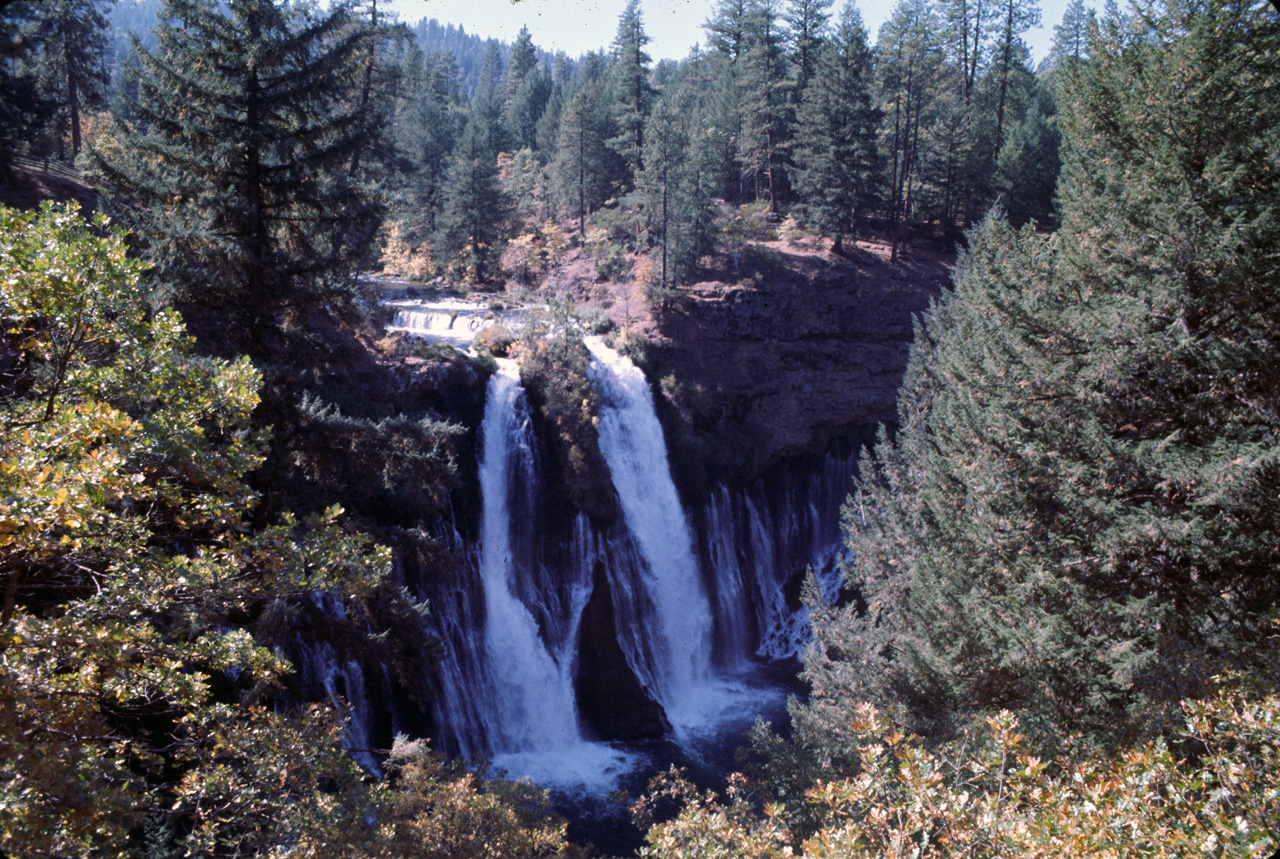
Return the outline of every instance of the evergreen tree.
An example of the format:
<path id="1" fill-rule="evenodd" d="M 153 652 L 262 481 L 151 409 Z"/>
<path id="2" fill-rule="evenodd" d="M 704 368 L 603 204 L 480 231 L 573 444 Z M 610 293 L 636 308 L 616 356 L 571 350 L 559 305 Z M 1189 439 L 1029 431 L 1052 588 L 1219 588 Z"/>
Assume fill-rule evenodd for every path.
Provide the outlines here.
<path id="1" fill-rule="evenodd" d="M 40 43 L 40 65 L 46 93 L 58 106 L 54 127 L 55 146 L 60 156 L 65 156 L 64 139 L 70 139 L 70 156 L 74 157 L 81 151 L 81 111 L 85 107 L 104 104 L 109 78 L 106 62 L 107 40 L 107 20 L 102 7 L 113 0 L 48 0 L 38 5 L 39 24 L 34 36 Z"/>
<path id="2" fill-rule="evenodd" d="M 638 0 L 629 0 L 620 17 L 613 47 L 613 63 L 610 71 L 611 81 L 612 115 L 617 127 L 617 134 L 609 143 L 636 176 L 643 168 L 644 126 L 653 96 L 653 90 L 648 80 L 650 57 L 643 49 L 650 40 L 644 29 Z"/>
<path id="3" fill-rule="evenodd" d="M 309 7 L 258 0 L 166 0 L 157 32 L 157 51 L 139 50 L 144 72 L 134 110 L 139 119 L 135 127 L 122 129 L 131 159 L 116 156 L 101 165 L 120 202 L 120 215 L 135 223 L 148 257 L 183 298 L 221 314 L 249 314 L 254 321 L 269 318 L 281 306 L 318 293 L 346 289 L 348 271 L 365 256 L 379 219 L 379 208 L 347 171 L 354 152 L 370 144 L 371 130 L 357 102 L 369 34 L 341 4 L 322 16 Z"/>
<path id="4" fill-rule="evenodd" d="M 880 87 L 880 105 L 885 114 L 883 137 L 888 159 L 888 221 L 892 260 L 896 261 L 905 248 L 904 227 L 915 211 L 923 168 L 922 161 L 927 161 L 928 151 L 921 146 L 927 115 L 934 110 L 944 59 L 939 39 L 936 18 L 926 0 L 902 0 L 881 29 L 876 48 L 876 63 Z"/>
<path id="5" fill-rule="evenodd" d="M 1053 222 L 1055 193 L 1060 167 L 1059 148 L 1060 140 L 1052 98 L 1043 88 L 1028 107 L 1023 118 L 1012 130 L 1001 150 L 996 166 L 996 183 L 1004 202 L 1009 221 L 1017 227 L 1033 220 L 1042 226 L 1050 226 Z"/>
<path id="6" fill-rule="evenodd" d="M 502 83 L 504 108 L 509 112 L 511 104 L 525 80 L 537 67 L 537 54 L 527 27 L 523 25 L 511 47 L 506 70 Z"/>
<path id="7" fill-rule="evenodd" d="M 482 129 L 481 134 L 495 152 L 504 151 L 507 145 L 506 128 L 503 118 L 504 107 L 501 86 L 503 76 L 502 59 L 496 42 L 490 41 L 486 48 L 467 122 L 479 123 Z"/>
<path id="8" fill-rule="evenodd" d="M 970 107 L 979 75 L 983 67 L 986 50 L 991 38 L 991 26 L 996 8 L 994 0 L 944 0 L 939 6 L 950 62 L 958 68 L 963 100 L 966 110 Z"/>
<path id="9" fill-rule="evenodd" d="M 551 167 L 554 191 L 562 213 L 577 218 L 580 233 L 585 232 L 585 217 L 607 199 L 616 155 L 606 146 L 605 121 L 591 86 L 582 86 L 569 100 L 562 113 L 558 137 L 556 158 Z"/>
<path id="10" fill-rule="evenodd" d="M 948 78 L 956 82 L 958 92 L 949 93 L 952 100 L 943 122 L 951 125 L 950 133 L 944 133 L 946 167 L 944 218 L 953 225 L 959 216 L 968 225 L 985 201 L 981 193 L 985 178 L 990 173 L 991 149 L 980 145 L 978 127 L 977 84 L 986 68 L 994 15 L 997 10 L 995 0 L 944 0 L 939 6 L 948 58 Z"/>
<path id="11" fill-rule="evenodd" d="M 735 79 L 740 118 L 738 136 L 738 156 L 744 175 L 753 185 L 755 199 L 767 194 L 771 213 L 776 215 L 780 210 L 780 198 L 787 189 L 786 171 L 790 129 L 788 95 L 790 86 L 783 57 L 784 35 L 780 22 L 776 0 L 757 0 L 751 10 L 745 48 L 735 63 Z"/>
<path id="12" fill-rule="evenodd" d="M 538 73 L 536 51 L 527 27 L 522 27 L 511 49 L 505 74 L 502 80 L 502 114 L 507 141 L 512 149 L 533 148 L 536 142 L 536 125 L 550 93 L 550 81 L 548 75 Z"/>
<path id="13" fill-rule="evenodd" d="M 711 249 L 713 235 L 707 182 L 702 162 L 692 145 L 691 133 L 696 127 L 690 116 L 694 107 L 687 91 L 682 95 L 677 88 L 655 106 L 651 119 L 645 157 L 645 169 L 639 184 L 645 196 L 651 231 L 660 242 L 660 283 L 664 288 L 672 284 L 689 282 L 697 272 L 699 258 Z"/>
<path id="14" fill-rule="evenodd" d="M 34 43 L 34 3 L 13 3 L 0 10 L 0 179 L 7 179 L 11 159 L 16 152 L 46 120 L 55 106 L 41 96 L 39 82 L 31 64 L 18 61 L 32 52 Z"/>
<path id="15" fill-rule="evenodd" d="M 404 189 L 408 196 L 407 207 L 412 232 L 422 234 L 433 232 L 443 197 L 444 175 L 458 135 L 456 112 L 449 102 L 456 91 L 456 64 L 450 54 L 425 56 L 415 43 L 406 52 L 402 73 L 404 96 L 396 118 L 395 133 L 396 144 L 405 169 Z"/>
<path id="16" fill-rule="evenodd" d="M 552 90 L 551 77 L 543 70 L 536 69 L 526 75 L 509 102 L 506 114 L 506 128 L 508 139 L 512 148 L 534 150 L 538 144 L 538 123 L 546 109 Z"/>
<path id="17" fill-rule="evenodd" d="M 747 48 L 752 25 L 751 18 L 754 13 L 754 0 L 719 0 L 712 15 L 704 25 L 708 35 L 708 42 L 711 49 L 727 56 L 731 61 L 736 62 Z"/>
<path id="18" fill-rule="evenodd" d="M 500 187 L 495 152 L 481 120 L 473 114 L 455 148 L 445 180 L 443 204 L 435 244 L 438 260 L 463 282 L 487 284 L 495 272 L 502 252 L 510 205 Z"/>
<path id="19" fill-rule="evenodd" d="M 832 4 L 832 0 L 789 0 L 785 18 L 787 25 L 788 56 L 795 68 L 795 99 L 799 101 L 815 72 L 828 18 L 828 10 Z"/>
<path id="20" fill-rule="evenodd" d="M 851 2 L 844 7 L 839 22 L 820 54 L 816 77 L 805 93 L 798 119 L 796 138 L 797 188 L 809 219 L 823 234 L 834 237 L 833 252 L 841 252 L 843 236 L 876 202 L 874 188 L 878 173 L 877 134 L 882 115 L 872 104 L 874 81 L 870 50 L 860 15 Z"/>
<path id="21" fill-rule="evenodd" d="M 1063 14 L 1062 20 L 1054 29 L 1054 38 L 1046 60 L 1047 64 L 1052 67 L 1065 62 L 1073 62 L 1087 60 L 1089 55 L 1088 49 L 1090 29 L 1097 24 L 1096 15 L 1092 9 L 1086 9 L 1082 0 L 1070 0 Z"/>
<path id="22" fill-rule="evenodd" d="M 368 134 L 367 144 L 353 148 L 349 164 L 349 173 L 356 174 L 361 170 L 362 158 L 367 158 L 378 166 L 368 172 L 382 175 L 394 169 L 395 156 L 392 129 L 400 84 L 400 66 L 395 57 L 411 39 L 407 29 L 389 21 L 385 14 L 380 15 L 378 0 L 352 0 L 353 23 L 364 31 L 365 36 L 361 47 L 364 57 L 357 63 L 363 66 L 356 107 Z"/>
<path id="23" fill-rule="evenodd" d="M 562 112 L 565 106 L 566 92 L 566 84 L 554 80 L 555 75 L 553 71 L 553 82 L 544 107 L 536 122 L 534 134 L 534 148 L 544 165 L 556 156 L 556 144 Z"/>
<path id="24" fill-rule="evenodd" d="M 819 643 L 806 665 L 815 688 L 805 727 L 835 754 L 842 745 L 841 701 L 869 698 L 906 705 L 922 728 L 944 729 L 981 710 L 1019 707 L 1030 720 L 1107 730 L 1161 723 L 1171 706 L 1212 686 L 1214 673 L 1248 666 L 1256 642 L 1275 615 L 1280 589 L 1272 572 L 1280 558 L 1280 417 L 1276 247 L 1280 237 L 1280 102 L 1272 97 L 1280 43 L 1280 21 L 1252 0 L 1170 0 L 1141 7 L 1141 27 L 1112 18 L 1091 47 L 1091 61 L 1068 68 L 1061 114 L 1064 136 L 1063 227 L 1052 239 L 1014 231 L 994 216 L 975 237 L 950 293 L 924 319 L 904 386 L 897 437 L 878 446 L 846 511 L 853 560 L 849 578 L 865 598 L 865 611 L 829 609 L 819 615 Z"/>
<path id="25" fill-rule="evenodd" d="M 994 144 L 992 148 L 993 158 L 997 157 L 1004 142 L 1004 126 L 1010 78 L 1014 72 L 1018 49 L 1021 45 L 1020 35 L 1028 29 L 1039 24 L 1041 11 L 1035 0 L 1000 0 L 998 16 L 999 27 L 996 45 L 993 70 L 998 82 L 995 116 Z"/>

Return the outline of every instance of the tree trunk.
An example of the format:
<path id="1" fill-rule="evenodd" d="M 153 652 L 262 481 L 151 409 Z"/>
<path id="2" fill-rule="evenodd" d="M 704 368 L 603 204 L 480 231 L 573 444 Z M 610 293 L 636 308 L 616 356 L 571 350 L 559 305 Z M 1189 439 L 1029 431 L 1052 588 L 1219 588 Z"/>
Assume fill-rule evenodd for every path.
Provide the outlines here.
<path id="1" fill-rule="evenodd" d="M 82 143 L 81 133 L 78 89 L 76 79 L 70 59 L 70 46 L 65 42 L 68 37 L 64 36 L 64 52 L 66 56 L 68 96 L 68 104 L 70 111 L 70 120 L 72 143 L 72 157 L 78 156 Z"/>
<path id="2" fill-rule="evenodd" d="M 993 156 L 993 160 L 997 159 L 1003 142 L 1003 126 L 1009 70 L 1011 62 L 1013 17 L 1014 13 L 1013 0 L 1007 0 L 1007 11 L 1001 65 L 999 91 L 996 114 L 996 126 Z"/>

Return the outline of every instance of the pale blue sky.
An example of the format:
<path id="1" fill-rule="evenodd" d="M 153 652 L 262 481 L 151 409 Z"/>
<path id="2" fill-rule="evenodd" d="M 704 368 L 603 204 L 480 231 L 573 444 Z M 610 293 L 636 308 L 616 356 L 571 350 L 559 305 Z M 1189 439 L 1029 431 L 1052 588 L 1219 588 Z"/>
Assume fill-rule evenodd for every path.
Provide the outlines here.
<path id="1" fill-rule="evenodd" d="M 573 57 L 611 44 L 625 0 L 521 0 L 517 4 L 506 0 L 390 0 L 404 22 L 415 23 L 424 16 L 463 26 L 467 32 L 511 42 L 522 25 L 527 25 L 536 45 L 553 52 L 562 50 Z M 647 34 L 653 39 L 647 50 L 655 58 L 683 59 L 695 43 L 706 43 L 702 27 L 715 4 L 715 0 L 642 0 L 642 12 Z M 1059 22 L 1067 0 L 1042 0 L 1042 24 L 1025 35 L 1037 62 L 1044 57 L 1052 40 L 1052 28 Z M 872 37 L 891 12 L 897 0 L 860 0 L 857 5 Z M 833 12 L 841 6 L 844 0 L 835 0 Z"/>

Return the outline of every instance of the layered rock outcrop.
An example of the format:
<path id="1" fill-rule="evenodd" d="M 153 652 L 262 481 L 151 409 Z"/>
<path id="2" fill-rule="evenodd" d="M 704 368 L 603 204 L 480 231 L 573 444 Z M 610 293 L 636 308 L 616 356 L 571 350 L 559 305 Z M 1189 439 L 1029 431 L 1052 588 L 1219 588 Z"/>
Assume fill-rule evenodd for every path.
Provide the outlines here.
<path id="1" fill-rule="evenodd" d="M 896 422 L 896 395 L 907 363 L 915 314 L 925 310 L 950 277 L 950 254 L 922 254 L 892 265 L 864 246 L 854 260 L 776 252 L 769 267 L 738 283 L 707 281 L 683 290 L 657 314 L 658 336 L 648 350 L 651 373 L 663 381 L 662 388 L 699 456 L 710 455 L 715 465 L 753 473 L 773 461 L 821 446 L 829 435 L 854 426 Z"/>

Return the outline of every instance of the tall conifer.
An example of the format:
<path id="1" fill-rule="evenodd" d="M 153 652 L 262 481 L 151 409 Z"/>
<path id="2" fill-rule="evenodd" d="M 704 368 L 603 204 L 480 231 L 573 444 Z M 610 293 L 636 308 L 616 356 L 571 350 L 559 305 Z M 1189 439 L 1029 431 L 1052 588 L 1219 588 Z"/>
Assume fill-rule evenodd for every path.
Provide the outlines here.
<path id="1" fill-rule="evenodd" d="M 644 137 L 644 126 L 653 98 L 653 89 L 648 80 L 651 58 L 643 49 L 650 40 L 644 29 L 639 0 L 629 0 L 619 19 L 617 32 L 613 45 L 613 63 L 610 71 L 611 81 L 612 114 L 618 129 L 617 135 L 610 140 L 609 144 L 636 175 L 643 169 Z"/>
<path id="2" fill-rule="evenodd" d="M 322 15 L 310 7 L 259 0 L 164 0 L 155 51 L 138 48 L 143 67 L 138 98 L 132 107 L 138 123 L 125 129 L 129 158 L 112 157 L 102 164 L 109 183 L 124 204 L 118 210 L 134 223 L 150 258 L 183 298 L 217 310 L 261 319 L 284 303 L 345 286 L 347 273 L 366 253 L 379 219 L 379 209 L 347 170 L 354 152 L 370 144 L 371 129 L 357 99 L 369 31 L 351 18 L 343 4 Z"/>
<path id="3" fill-rule="evenodd" d="M 580 233 L 585 232 L 585 217 L 607 199 L 610 186 L 610 176 L 616 169 L 616 154 L 606 146 L 606 124 L 594 85 L 582 85 L 570 98 L 561 114 L 555 159 L 551 166 L 553 188 L 562 214 L 576 218 Z"/>
<path id="4" fill-rule="evenodd" d="M 1280 20 L 1254 0 L 1170 0 L 1140 8 L 1141 27 L 1113 17 L 1090 49 L 1091 61 L 1068 67 L 1062 118 L 1064 136 L 1063 227 L 1052 239 L 1014 230 L 994 216 L 974 238 L 951 293 L 925 317 L 900 404 L 900 430 L 865 467 L 847 513 L 855 583 L 867 610 L 820 612 L 820 648 L 808 662 L 815 695 L 803 718 L 818 743 L 840 743 L 838 694 L 904 703 L 924 728 L 943 729 L 983 709 L 1019 707 L 1030 720 L 1107 730 L 1156 725 L 1181 699 L 1211 688 L 1215 672 L 1249 666 L 1254 643 L 1273 620 L 1280 594 L 1274 572 L 1280 562 L 1280 319 L 1274 298 L 1280 291 L 1280 100 L 1274 99 Z"/>
<path id="5" fill-rule="evenodd" d="M 54 132 L 59 155 L 77 156 L 82 146 L 82 111 L 85 107 L 101 105 L 105 100 L 109 75 L 106 63 L 107 43 L 107 21 L 104 11 L 104 0 L 47 0 L 37 6 L 40 22 L 34 37 L 39 41 L 46 91 L 58 105 Z M 70 142 L 70 154 L 62 149 L 64 138 Z"/>
<path id="6" fill-rule="evenodd" d="M 474 114 L 465 128 L 452 156 L 443 191 L 443 207 L 438 219 L 438 229 L 435 245 L 439 262 L 448 267 L 454 276 L 469 283 L 487 284 L 495 272 L 502 252 L 510 206 L 499 184 L 496 154 L 483 122 Z"/>
<path id="7" fill-rule="evenodd" d="M 878 177 L 877 134 L 882 115 L 872 102 L 874 76 L 865 28 L 855 7 L 850 2 L 844 7 L 839 21 L 819 55 L 816 78 L 805 92 L 800 109 L 796 134 L 797 187 L 809 219 L 824 234 L 834 238 L 834 250 L 839 253 L 844 235 L 875 202 L 875 183 Z"/>

